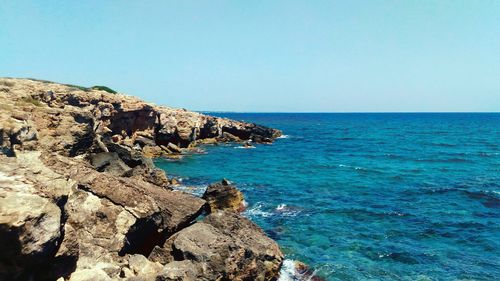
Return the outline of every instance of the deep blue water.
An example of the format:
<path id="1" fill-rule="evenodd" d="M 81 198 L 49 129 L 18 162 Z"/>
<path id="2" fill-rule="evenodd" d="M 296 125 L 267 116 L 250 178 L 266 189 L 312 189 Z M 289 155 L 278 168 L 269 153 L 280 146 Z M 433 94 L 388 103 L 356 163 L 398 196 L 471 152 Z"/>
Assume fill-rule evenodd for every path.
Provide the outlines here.
<path id="1" fill-rule="evenodd" d="M 234 145 L 211 146 L 206 148 L 207 154 L 189 156 L 180 161 L 159 160 L 157 164 L 171 175 L 180 176 L 191 191 L 201 193 L 203 185 L 225 178 L 232 180 L 244 193 L 249 204 L 246 214 L 280 244 L 288 259 L 300 260 L 319 270 L 318 274 L 329 280 L 500 280 L 500 114 L 256 114 L 232 113 L 215 115 L 253 122 L 281 129 L 289 137 L 280 139 L 271 145 L 260 145 L 253 149 L 235 149 Z"/>

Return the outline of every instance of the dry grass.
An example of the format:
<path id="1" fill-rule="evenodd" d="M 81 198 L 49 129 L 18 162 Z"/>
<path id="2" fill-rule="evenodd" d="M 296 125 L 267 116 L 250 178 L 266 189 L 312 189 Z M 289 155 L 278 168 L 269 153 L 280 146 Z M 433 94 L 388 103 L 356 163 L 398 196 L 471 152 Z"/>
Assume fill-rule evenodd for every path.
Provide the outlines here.
<path id="1" fill-rule="evenodd" d="M 25 104 L 32 104 L 38 107 L 42 106 L 42 103 L 38 100 L 30 96 L 26 97 L 22 97 L 20 101 Z"/>
<path id="2" fill-rule="evenodd" d="M 12 87 L 16 84 L 15 83 L 11 81 L 7 81 L 3 80 L 4 81 L 0 81 L 0 85 L 6 86 L 8 87 Z"/>
<path id="3" fill-rule="evenodd" d="M 9 104 L 0 104 L 0 111 L 11 111 L 13 108 L 13 106 Z"/>

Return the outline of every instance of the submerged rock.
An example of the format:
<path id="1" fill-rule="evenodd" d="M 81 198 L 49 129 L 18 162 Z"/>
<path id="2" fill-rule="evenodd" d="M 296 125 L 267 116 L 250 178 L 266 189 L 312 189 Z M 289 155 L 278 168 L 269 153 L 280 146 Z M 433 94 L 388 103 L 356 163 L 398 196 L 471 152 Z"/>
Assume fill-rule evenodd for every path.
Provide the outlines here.
<path id="1" fill-rule="evenodd" d="M 256 148 L 249 142 L 245 142 L 242 147 L 245 148 Z"/>

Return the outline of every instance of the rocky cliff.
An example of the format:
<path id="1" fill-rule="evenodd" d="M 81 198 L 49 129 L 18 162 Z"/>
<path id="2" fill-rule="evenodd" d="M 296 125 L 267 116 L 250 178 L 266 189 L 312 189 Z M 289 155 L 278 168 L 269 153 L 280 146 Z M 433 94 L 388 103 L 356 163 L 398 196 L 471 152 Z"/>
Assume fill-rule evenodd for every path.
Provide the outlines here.
<path id="1" fill-rule="evenodd" d="M 254 224 L 238 214 L 236 208 L 218 210 L 201 198 L 171 189 L 169 180 L 163 171 L 154 167 L 151 157 L 177 157 L 199 144 L 235 141 L 261 143 L 268 143 L 281 134 L 280 131 L 253 124 L 218 118 L 184 110 L 152 105 L 133 97 L 111 92 L 103 87 L 85 88 L 37 80 L 0 78 L 0 280 L 270 280 L 276 279 L 283 257 L 277 244 L 269 238 Z M 234 191 L 218 197 L 214 188 L 206 198 L 224 198 L 239 192 Z"/>

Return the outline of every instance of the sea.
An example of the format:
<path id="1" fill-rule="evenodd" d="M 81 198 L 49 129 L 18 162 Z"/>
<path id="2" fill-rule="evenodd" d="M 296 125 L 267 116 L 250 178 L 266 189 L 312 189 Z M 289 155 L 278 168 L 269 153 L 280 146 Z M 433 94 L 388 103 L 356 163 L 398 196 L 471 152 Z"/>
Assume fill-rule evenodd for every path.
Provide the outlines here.
<path id="1" fill-rule="evenodd" d="M 188 155 L 180 160 L 157 160 L 157 165 L 167 171 L 168 175 L 182 178 L 182 184 L 179 188 L 200 196 L 207 185 L 225 178 L 231 180 L 244 194 L 249 207 L 243 214 L 257 224 L 282 247 L 286 259 L 280 280 L 296 280 L 291 271 L 296 260 L 308 264 L 317 276 L 327 280 L 500 280 L 500 114 L 494 113 L 209 113 L 216 116 L 252 122 L 282 130 L 284 135 L 270 145 L 257 145 L 251 149 L 245 149 L 236 144 L 205 146 L 202 153 Z"/>

